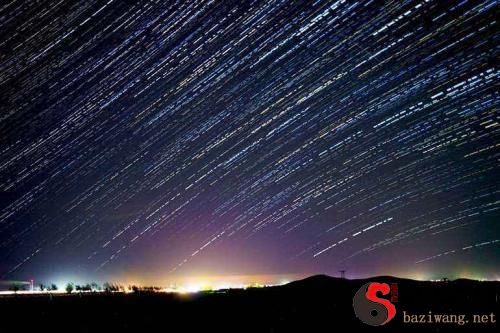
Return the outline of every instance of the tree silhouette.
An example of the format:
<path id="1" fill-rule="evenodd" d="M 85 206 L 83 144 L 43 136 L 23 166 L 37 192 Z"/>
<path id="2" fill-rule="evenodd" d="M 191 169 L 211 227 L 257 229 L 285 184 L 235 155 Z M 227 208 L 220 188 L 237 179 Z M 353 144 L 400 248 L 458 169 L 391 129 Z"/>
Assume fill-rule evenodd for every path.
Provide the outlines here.
<path id="1" fill-rule="evenodd" d="M 50 290 L 54 291 L 58 290 L 58 288 L 56 284 L 51 284 L 50 289 Z"/>
<path id="2" fill-rule="evenodd" d="M 68 283 L 66 287 L 66 292 L 69 294 L 71 294 L 74 289 L 74 285 L 72 283 Z"/>
<path id="3" fill-rule="evenodd" d="M 14 291 L 14 293 L 18 293 L 16 292 L 20 290 L 20 289 L 19 285 L 17 283 L 13 284 L 10 288 L 10 290 Z"/>
<path id="4" fill-rule="evenodd" d="M 106 281 L 103 285 L 103 288 L 105 292 L 115 292 L 120 290 L 120 286 L 119 285 L 115 285 L 111 283 L 107 282 Z"/>
<path id="5" fill-rule="evenodd" d="M 93 291 L 97 291 L 101 289 L 101 288 L 96 282 L 92 282 L 91 284 L 91 288 Z"/>

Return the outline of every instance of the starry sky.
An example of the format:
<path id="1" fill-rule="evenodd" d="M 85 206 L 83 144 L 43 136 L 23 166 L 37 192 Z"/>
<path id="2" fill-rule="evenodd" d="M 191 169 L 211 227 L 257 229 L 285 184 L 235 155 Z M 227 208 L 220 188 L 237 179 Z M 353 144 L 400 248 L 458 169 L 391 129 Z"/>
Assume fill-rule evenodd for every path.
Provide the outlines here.
<path id="1" fill-rule="evenodd" d="M 161 282 L 186 276 L 307 275 L 322 273 L 335 275 L 343 268 L 349 277 L 389 274 L 427 279 L 440 276 L 500 279 L 499 175 L 498 72 L 498 6 L 495 1 L 187 1 L 24 1 L 2 1 L 0 13 L 0 279 L 55 281 L 68 277 L 89 281 L 111 279 Z"/>

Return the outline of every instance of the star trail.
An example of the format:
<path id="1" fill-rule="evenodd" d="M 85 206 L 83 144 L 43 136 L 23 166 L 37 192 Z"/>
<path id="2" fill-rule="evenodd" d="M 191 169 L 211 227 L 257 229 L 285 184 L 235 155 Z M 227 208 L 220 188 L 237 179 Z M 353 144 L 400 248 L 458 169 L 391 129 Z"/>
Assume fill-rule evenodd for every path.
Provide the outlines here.
<path id="1" fill-rule="evenodd" d="M 379 274 L 432 277 L 434 273 L 454 276 L 481 275 L 498 279 L 500 263 L 499 192 L 498 33 L 497 1 L 97 1 L 12 1 L 3 2 L 0 9 L 0 274 L 3 279 L 35 277 L 48 280 L 71 274 L 96 279 L 149 277 L 158 282 L 173 276 L 239 274 L 330 273 L 345 269 L 351 277 Z"/>

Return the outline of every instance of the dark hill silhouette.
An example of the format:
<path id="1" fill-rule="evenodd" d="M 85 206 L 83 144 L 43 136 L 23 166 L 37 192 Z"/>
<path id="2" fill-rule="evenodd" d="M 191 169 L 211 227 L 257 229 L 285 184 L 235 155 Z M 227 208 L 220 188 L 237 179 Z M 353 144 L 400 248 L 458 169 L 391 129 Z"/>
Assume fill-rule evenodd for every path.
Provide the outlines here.
<path id="1" fill-rule="evenodd" d="M 344 332 L 348 329 L 357 332 L 498 332 L 498 323 L 464 324 L 416 324 L 404 323 L 403 313 L 426 314 L 430 311 L 443 314 L 464 314 L 472 318 L 473 314 L 498 314 L 498 297 L 500 290 L 500 282 L 481 282 L 463 279 L 445 282 L 425 282 L 386 276 L 355 280 L 340 279 L 323 275 L 317 275 L 281 286 L 261 288 L 235 289 L 216 292 L 204 292 L 188 295 L 157 293 L 109 294 L 101 293 L 80 295 L 76 294 L 50 297 L 21 295 L 14 297 L 0 297 L 0 313 L 2 317 L 1 333 L 33 331 L 68 332 L 94 332 L 98 331 L 119 332 L 288 332 Z M 367 282 L 398 283 L 399 297 L 396 307 L 396 315 L 393 320 L 381 327 L 372 327 L 363 323 L 355 316 L 352 306 L 353 297 L 357 290 Z"/>
<path id="2" fill-rule="evenodd" d="M 314 275 L 303 279 L 290 282 L 285 286 L 293 286 L 318 285 L 336 283 L 344 283 L 351 280 L 349 280 L 333 277 L 326 275 Z"/>

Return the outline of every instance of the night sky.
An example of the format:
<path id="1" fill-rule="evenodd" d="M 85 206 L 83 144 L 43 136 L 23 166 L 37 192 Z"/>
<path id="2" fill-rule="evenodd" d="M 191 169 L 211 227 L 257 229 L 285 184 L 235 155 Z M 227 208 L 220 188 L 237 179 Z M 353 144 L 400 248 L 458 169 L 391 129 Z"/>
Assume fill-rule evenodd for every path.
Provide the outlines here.
<path id="1" fill-rule="evenodd" d="M 344 1 L 13 1 L 2 2 L 0 14 L 0 279 L 50 281 L 132 281 L 161 283 L 193 276 L 277 275 L 294 277 L 323 273 L 335 275 L 343 268 L 349 277 L 389 274 L 424 279 L 447 277 L 500 278 L 500 221 L 498 88 L 498 6 L 495 1 Z"/>

